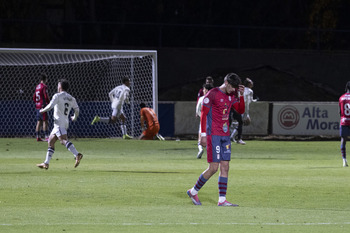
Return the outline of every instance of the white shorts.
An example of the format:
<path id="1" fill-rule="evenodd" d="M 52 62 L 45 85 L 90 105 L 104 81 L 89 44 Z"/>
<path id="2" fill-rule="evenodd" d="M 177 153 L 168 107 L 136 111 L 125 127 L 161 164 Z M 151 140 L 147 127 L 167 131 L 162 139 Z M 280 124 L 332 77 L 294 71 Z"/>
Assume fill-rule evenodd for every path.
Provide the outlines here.
<path id="1" fill-rule="evenodd" d="M 61 126 L 55 124 L 53 130 L 51 131 L 51 135 L 57 135 L 55 136 L 59 137 L 63 135 L 67 135 L 67 129 L 65 127 L 61 127 Z"/>
<path id="2" fill-rule="evenodd" d="M 124 115 L 123 109 L 121 108 L 122 109 L 112 108 L 113 112 L 112 110 L 112 116 L 114 116 L 118 118 L 120 118 L 121 115 Z"/>

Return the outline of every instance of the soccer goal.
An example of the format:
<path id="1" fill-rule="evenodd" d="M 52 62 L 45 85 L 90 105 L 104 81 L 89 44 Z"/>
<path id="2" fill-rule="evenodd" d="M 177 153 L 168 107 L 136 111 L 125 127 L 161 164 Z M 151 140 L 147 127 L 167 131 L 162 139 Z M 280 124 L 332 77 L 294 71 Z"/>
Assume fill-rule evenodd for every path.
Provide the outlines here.
<path id="1" fill-rule="evenodd" d="M 78 121 L 70 124 L 68 132 L 70 137 L 121 137 L 121 131 L 118 123 L 114 124 L 90 124 L 95 115 L 104 116 L 110 116 L 112 112 L 108 93 L 115 87 L 122 84 L 123 77 L 129 77 L 131 81 L 130 104 L 124 104 L 124 112 L 127 118 L 128 134 L 136 137 L 141 134 L 140 121 L 140 103 L 144 102 L 158 113 L 157 51 L 113 50 L 71 50 L 49 49 L 16 49 L 0 48 L 0 83 L 2 90 L 0 94 L 0 137 L 23 137 L 34 136 L 36 121 L 34 103 L 32 99 L 36 86 L 40 81 L 40 74 L 45 73 L 48 77 L 48 88 L 50 99 L 57 91 L 57 83 L 60 78 L 66 78 L 70 84 L 70 88 L 68 92 L 76 98 L 80 108 L 80 115 Z M 49 130 L 53 128 L 52 111 L 49 111 Z"/>

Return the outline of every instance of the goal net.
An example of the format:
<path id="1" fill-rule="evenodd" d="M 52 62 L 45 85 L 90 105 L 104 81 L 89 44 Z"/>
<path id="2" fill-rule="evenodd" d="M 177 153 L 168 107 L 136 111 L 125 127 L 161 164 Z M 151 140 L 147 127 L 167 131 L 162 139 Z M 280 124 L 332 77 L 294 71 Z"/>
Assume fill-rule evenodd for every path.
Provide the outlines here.
<path id="1" fill-rule="evenodd" d="M 68 50 L 46 49 L 8 49 L 2 48 L 0 52 L 0 85 L 3 89 L 0 93 L 0 137 L 30 137 L 35 135 L 36 117 L 33 96 L 36 87 L 40 82 L 40 75 L 44 73 L 48 76 L 47 86 L 50 98 L 57 92 L 57 84 L 59 79 L 66 78 L 70 84 L 69 93 L 76 98 L 80 109 L 78 121 L 71 123 L 68 132 L 68 136 L 73 137 L 122 137 L 119 122 L 115 124 L 108 124 L 98 123 L 91 126 L 91 122 L 95 115 L 106 117 L 111 116 L 112 110 L 108 94 L 112 89 L 121 84 L 124 77 L 129 77 L 131 82 L 130 90 L 130 104 L 124 104 L 124 113 L 127 118 L 126 123 L 128 134 L 137 137 L 141 134 L 140 121 L 140 103 L 144 102 L 147 106 L 153 108 L 158 114 L 157 71 L 157 51 L 90 50 Z M 53 111 L 49 111 L 49 131 L 53 126 Z"/>

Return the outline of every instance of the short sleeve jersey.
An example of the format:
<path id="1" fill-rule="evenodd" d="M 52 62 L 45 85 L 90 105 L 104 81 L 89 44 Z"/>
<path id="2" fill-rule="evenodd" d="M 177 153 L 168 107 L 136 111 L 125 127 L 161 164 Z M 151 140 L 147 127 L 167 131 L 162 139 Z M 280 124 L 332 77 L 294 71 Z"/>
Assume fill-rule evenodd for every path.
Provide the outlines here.
<path id="1" fill-rule="evenodd" d="M 72 109 L 77 109 L 79 108 L 75 98 L 66 92 L 61 92 L 55 94 L 52 99 L 48 106 L 44 109 L 50 109 L 54 106 L 54 124 L 67 127 L 68 128 L 69 121 L 68 117 L 71 110 Z"/>
<path id="2" fill-rule="evenodd" d="M 209 91 L 205 96 L 203 100 L 203 106 L 209 108 L 209 112 L 207 116 L 206 127 L 206 135 L 228 136 L 230 135 L 229 124 L 229 117 L 230 109 L 232 108 L 233 104 L 237 102 L 237 100 L 234 95 L 228 95 L 221 91 L 218 87 Z"/>
<path id="3" fill-rule="evenodd" d="M 48 90 L 47 86 L 43 83 L 41 83 L 36 86 L 35 94 L 34 92 L 33 99 L 34 100 L 36 107 L 36 109 L 40 109 L 45 107 L 50 101 L 50 100 L 48 96 Z"/>
<path id="4" fill-rule="evenodd" d="M 339 99 L 340 119 L 340 124 L 344 126 L 350 126 L 350 93 L 344 93 Z"/>
<path id="5" fill-rule="evenodd" d="M 149 127 L 153 127 L 154 125 L 159 124 L 157 116 L 153 109 L 151 108 L 150 108 L 145 107 L 140 110 L 140 115 L 143 116 L 147 123 L 148 128 Z"/>
<path id="6" fill-rule="evenodd" d="M 124 102 L 129 102 L 129 96 L 130 88 L 127 86 L 123 84 L 123 85 L 118 86 L 112 90 L 109 94 L 110 97 L 112 102 L 112 108 L 114 108 L 121 109 Z"/>

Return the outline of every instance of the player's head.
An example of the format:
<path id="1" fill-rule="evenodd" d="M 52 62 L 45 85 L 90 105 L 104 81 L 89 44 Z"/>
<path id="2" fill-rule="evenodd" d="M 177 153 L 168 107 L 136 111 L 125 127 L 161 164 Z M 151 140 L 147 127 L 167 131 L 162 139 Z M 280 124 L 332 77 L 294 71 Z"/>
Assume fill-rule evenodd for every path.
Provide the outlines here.
<path id="1" fill-rule="evenodd" d="M 203 84 L 203 91 L 204 95 L 208 93 L 206 92 L 210 92 L 208 91 L 210 90 L 213 88 L 213 84 L 211 83 L 205 83 L 207 84 Z"/>
<path id="2" fill-rule="evenodd" d="M 60 79 L 58 83 L 58 92 L 63 91 L 67 91 L 69 88 L 69 84 L 67 80 L 65 79 Z"/>
<path id="3" fill-rule="evenodd" d="M 146 107 L 146 104 L 142 102 L 140 105 L 140 107 L 141 109 Z"/>
<path id="4" fill-rule="evenodd" d="M 239 76 L 237 74 L 233 73 L 230 73 L 225 76 L 224 81 L 226 92 L 227 93 L 231 93 L 238 90 L 240 83 L 241 85 L 241 80 Z"/>
<path id="5" fill-rule="evenodd" d="M 124 77 L 122 81 L 123 84 L 129 87 L 130 85 L 130 79 L 128 77 Z"/>
<path id="6" fill-rule="evenodd" d="M 44 83 L 46 83 L 48 78 L 47 79 L 47 75 L 43 73 L 40 75 L 40 81 Z"/>
<path id="7" fill-rule="evenodd" d="M 345 87 L 345 92 L 350 92 L 350 81 L 348 81 Z"/>
<path id="8" fill-rule="evenodd" d="M 206 77 L 206 84 L 214 84 L 214 80 L 213 79 L 211 76 L 207 76 L 209 77 Z"/>
<path id="9" fill-rule="evenodd" d="M 244 86 L 251 88 L 253 88 L 254 84 L 252 80 L 250 78 L 246 78 L 243 83 Z"/>

